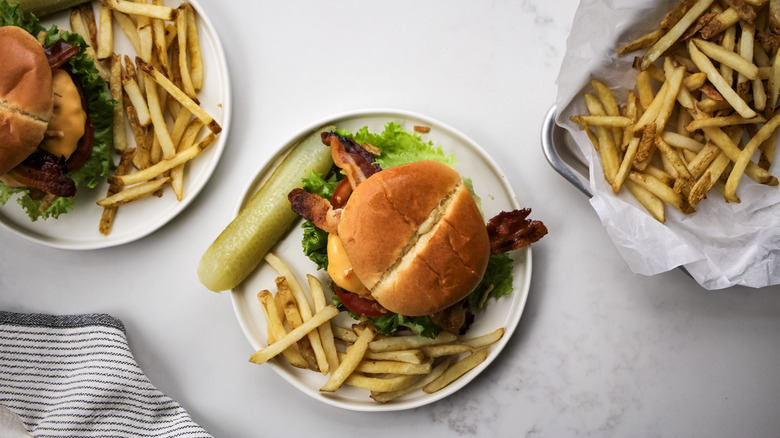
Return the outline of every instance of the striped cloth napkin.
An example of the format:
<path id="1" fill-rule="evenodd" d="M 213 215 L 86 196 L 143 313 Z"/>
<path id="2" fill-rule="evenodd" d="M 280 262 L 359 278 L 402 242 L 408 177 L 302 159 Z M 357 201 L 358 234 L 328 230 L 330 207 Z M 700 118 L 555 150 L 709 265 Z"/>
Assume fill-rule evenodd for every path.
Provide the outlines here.
<path id="1" fill-rule="evenodd" d="M 155 388 L 136 363 L 127 342 L 124 326 L 120 320 L 105 314 L 58 316 L 38 314 L 23 314 L 0 311 L 0 437 L 196 437 L 211 438 L 209 434 L 192 420 L 181 406 Z"/>

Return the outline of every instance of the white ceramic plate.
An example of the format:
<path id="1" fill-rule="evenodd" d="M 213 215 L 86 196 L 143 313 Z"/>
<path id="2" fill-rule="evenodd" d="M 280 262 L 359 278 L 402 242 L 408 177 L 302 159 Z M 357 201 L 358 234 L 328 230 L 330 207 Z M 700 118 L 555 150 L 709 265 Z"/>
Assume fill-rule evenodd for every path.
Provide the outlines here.
<path id="1" fill-rule="evenodd" d="M 432 119 L 413 113 L 391 110 L 367 110 L 343 114 L 309 125 L 284 144 L 277 153 L 261 168 L 240 199 L 236 212 L 248 201 L 294 144 L 322 126 L 335 125 L 353 132 L 367 125 L 372 132 L 381 132 L 386 123 L 392 121 L 399 123 L 406 131 L 412 131 L 415 124 L 431 127 L 430 133 L 421 135 L 425 141 L 432 140 L 435 145 L 441 145 L 447 154 L 454 153 L 458 160 L 457 171 L 473 179 L 475 190 L 481 198 L 485 217 L 490 218 L 502 211 L 519 208 L 518 202 L 503 173 L 481 147 L 453 128 Z M 443 398 L 459 390 L 486 368 L 496 357 L 509 340 L 520 318 L 529 290 L 531 275 L 531 250 L 527 247 L 513 253 L 514 263 L 514 293 L 492 302 L 485 311 L 477 315 L 476 321 L 469 331 L 468 336 L 482 335 L 503 326 L 506 330 L 505 336 L 490 348 L 490 355 L 479 367 L 437 393 L 429 394 L 418 391 L 386 404 L 378 404 L 369 398 L 369 391 L 346 386 L 333 393 L 322 393 L 318 390 L 328 379 L 316 372 L 291 367 L 282 360 L 269 362 L 277 373 L 307 395 L 330 405 L 357 411 L 388 411 L 415 408 Z M 274 280 L 277 273 L 264 263 L 239 286 L 232 291 L 232 301 L 239 323 L 254 349 L 259 349 L 267 345 L 265 320 L 256 297 L 258 290 L 267 289 L 275 292 Z M 316 271 L 316 267 L 303 253 L 301 247 L 302 229 L 298 225 L 272 250 L 287 263 L 305 287 L 305 274 L 316 274 L 326 286 L 328 274 Z M 348 327 L 354 320 L 341 313 L 335 321 Z"/>
<path id="2" fill-rule="evenodd" d="M 170 188 L 166 188 L 162 197 L 149 197 L 123 206 L 118 209 L 112 232 L 107 236 L 100 235 L 98 228 L 103 209 L 96 205 L 96 201 L 106 196 L 107 183 L 103 182 L 94 189 L 79 188 L 74 209 L 58 218 L 31 222 L 14 198 L 0 208 L 0 224 L 24 237 L 47 246 L 68 249 L 94 249 L 124 244 L 141 238 L 157 230 L 185 209 L 196 197 L 212 175 L 225 146 L 229 131 L 231 107 L 231 90 L 225 55 L 217 33 L 197 2 L 190 0 L 196 12 L 204 66 L 204 82 L 199 98 L 202 106 L 223 128 L 216 142 L 188 164 L 185 173 L 182 202 L 177 200 Z M 135 57 L 134 50 L 122 31 L 114 25 L 115 52 Z M 70 29 L 68 11 L 46 17 L 40 23 L 47 28 L 54 24 L 63 29 Z M 178 6 L 179 2 L 165 1 L 169 6 Z"/>

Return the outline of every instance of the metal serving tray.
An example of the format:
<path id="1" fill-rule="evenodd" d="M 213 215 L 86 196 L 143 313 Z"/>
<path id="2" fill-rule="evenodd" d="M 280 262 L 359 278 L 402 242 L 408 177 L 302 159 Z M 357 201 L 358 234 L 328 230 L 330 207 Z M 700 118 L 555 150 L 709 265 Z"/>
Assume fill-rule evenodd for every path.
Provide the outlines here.
<path id="1" fill-rule="evenodd" d="M 592 197 L 589 183 L 588 166 L 578 147 L 566 130 L 555 123 L 557 109 L 554 104 L 548 111 L 542 124 L 541 139 L 543 151 L 550 165 L 563 177 L 587 196 Z"/>

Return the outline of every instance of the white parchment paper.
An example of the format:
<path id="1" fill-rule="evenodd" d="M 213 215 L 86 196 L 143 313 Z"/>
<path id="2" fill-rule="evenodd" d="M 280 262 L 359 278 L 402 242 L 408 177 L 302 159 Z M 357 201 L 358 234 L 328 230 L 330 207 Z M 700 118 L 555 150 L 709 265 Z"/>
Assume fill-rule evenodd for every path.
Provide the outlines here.
<path id="1" fill-rule="evenodd" d="M 638 53 L 617 57 L 617 47 L 653 30 L 676 1 L 624 0 L 582 0 L 575 15 L 571 33 L 567 42 L 567 49 L 557 81 L 558 87 L 556 123 L 569 131 L 588 162 L 590 170 L 591 203 L 610 237 L 632 271 L 644 275 L 652 275 L 683 266 L 699 284 L 708 289 L 720 289 L 735 285 L 758 287 L 780 284 L 780 187 L 760 185 L 744 176 L 737 193 L 742 203 L 728 203 L 714 190 L 698 205 L 694 214 L 685 215 L 667 205 L 665 225 L 656 221 L 624 189 L 616 195 L 604 179 L 599 157 L 584 132 L 569 120 L 569 115 L 588 114 L 583 99 L 584 92 L 592 92 L 589 82 L 593 76 L 611 87 L 619 102 L 625 102 L 627 90 L 634 87 L 636 71 L 631 69 L 632 60 Z M 779 167 L 776 163 L 770 171 L 777 176 Z"/>

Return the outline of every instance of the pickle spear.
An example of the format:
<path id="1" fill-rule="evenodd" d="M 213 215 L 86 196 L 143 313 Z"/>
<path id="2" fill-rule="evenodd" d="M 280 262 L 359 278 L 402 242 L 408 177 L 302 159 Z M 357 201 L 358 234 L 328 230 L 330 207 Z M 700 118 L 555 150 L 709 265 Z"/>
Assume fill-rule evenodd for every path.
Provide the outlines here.
<path id="1" fill-rule="evenodd" d="M 325 175 L 331 168 L 333 164 L 330 148 L 322 144 L 320 132 L 336 129 L 330 125 L 316 131 L 294 146 L 270 177 L 206 251 L 198 265 L 198 274 L 200 282 L 209 289 L 216 292 L 232 289 L 243 281 L 256 267 L 266 254 L 287 232 L 299 217 L 291 210 L 287 195 L 291 190 L 302 187 L 302 179 L 308 176 L 313 171 Z"/>
<path id="2" fill-rule="evenodd" d="M 89 0 L 19 0 L 12 3 L 19 3 L 19 9 L 24 12 L 33 14 L 37 17 L 40 18 L 44 16 L 88 2 Z"/>

